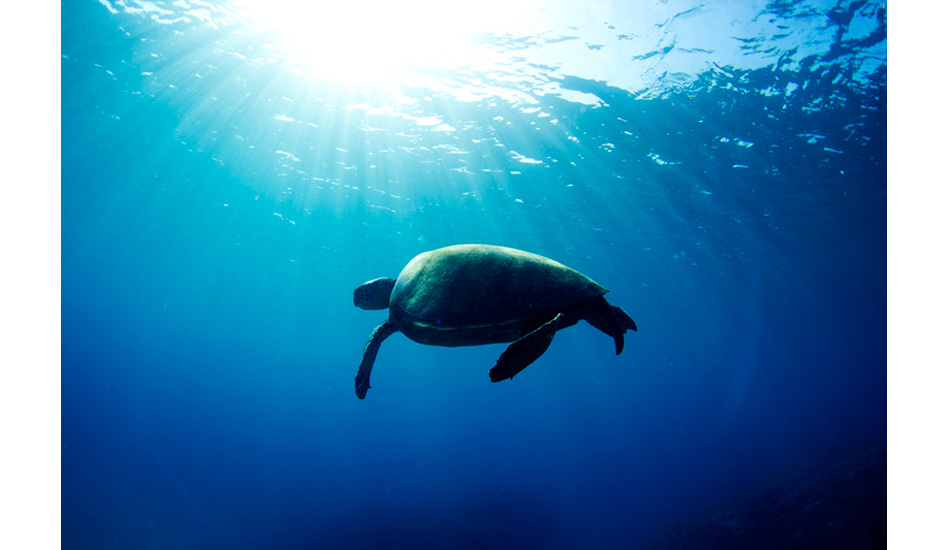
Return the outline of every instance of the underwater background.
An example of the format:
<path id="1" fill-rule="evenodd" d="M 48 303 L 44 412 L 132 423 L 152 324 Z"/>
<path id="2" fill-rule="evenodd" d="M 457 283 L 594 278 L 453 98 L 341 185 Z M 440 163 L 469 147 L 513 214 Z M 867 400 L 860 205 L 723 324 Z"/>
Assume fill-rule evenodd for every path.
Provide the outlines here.
<path id="1" fill-rule="evenodd" d="M 886 535 L 887 19 L 884 1 L 489 2 L 467 6 L 436 2 L 323 4 L 175 1 L 66 0 L 61 6 L 62 150 L 61 528 L 62 548 L 884 548 Z M 512 380 L 492 385 L 486 374 L 505 346 L 450 348 L 422 346 L 397 333 L 382 345 L 366 400 L 356 399 L 353 382 L 366 338 L 387 314 L 353 307 L 352 290 L 369 279 L 395 275 L 417 253 L 457 243 L 501 244 L 538 253 L 573 267 L 610 289 L 607 298 L 638 322 L 619 357 L 609 337 L 583 322 L 559 333 L 546 354 Z"/>

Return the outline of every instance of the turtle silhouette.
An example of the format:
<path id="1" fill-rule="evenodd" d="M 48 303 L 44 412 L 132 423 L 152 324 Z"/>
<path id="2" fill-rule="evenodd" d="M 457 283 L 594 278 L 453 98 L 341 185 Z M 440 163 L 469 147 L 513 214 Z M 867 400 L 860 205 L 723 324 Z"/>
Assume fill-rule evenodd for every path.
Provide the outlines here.
<path id="1" fill-rule="evenodd" d="M 537 359 L 547 350 L 556 332 L 584 320 L 614 339 L 616 354 L 623 352 L 625 330 L 638 330 L 633 319 L 620 308 L 609 304 L 604 297 L 607 289 L 579 272 L 542 256 L 506 247 L 468 244 L 451 246 L 419 254 L 404 267 L 396 279 L 383 277 L 366 282 L 354 291 L 354 306 L 369 310 L 389 309 L 389 318 L 373 330 L 365 346 L 355 383 L 357 397 L 363 400 L 370 386 L 370 375 L 381 344 L 393 332 L 401 332 L 414 341 L 422 344 L 455 347 L 511 342 L 489 373 L 492 382 L 510 379 Z"/>

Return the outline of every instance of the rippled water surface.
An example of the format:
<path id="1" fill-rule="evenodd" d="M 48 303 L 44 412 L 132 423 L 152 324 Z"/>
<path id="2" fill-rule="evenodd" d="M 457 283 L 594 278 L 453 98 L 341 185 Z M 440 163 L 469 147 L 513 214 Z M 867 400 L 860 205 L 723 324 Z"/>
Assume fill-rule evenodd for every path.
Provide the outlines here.
<path id="1" fill-rule="evenodd" d="M 876 1 L 547 2 L 365 3 L 72 1 L 62 3 L 62 547 L 68 548 L 696 548 L 699 540 L 720 547 L 883 547 L 886 416 L 886 6 Z M 618 357 L 609 338 L 584 323 L 559 333 L 546 355 L 512 380 L 492 385 L 485 374 L 505 347 L 427 348 L 396 334 L 382 345 L 367 399 L 354 396 L 353 381 L 366 338 L 386 313 L 354 309 L 351 291 L 369 278 L 391 276 L 418 252 L 465 242 L 500 244 L 540 253 L 579 270 L 611 290 L 607 299 L 629 312 L 639 325 Z"/>

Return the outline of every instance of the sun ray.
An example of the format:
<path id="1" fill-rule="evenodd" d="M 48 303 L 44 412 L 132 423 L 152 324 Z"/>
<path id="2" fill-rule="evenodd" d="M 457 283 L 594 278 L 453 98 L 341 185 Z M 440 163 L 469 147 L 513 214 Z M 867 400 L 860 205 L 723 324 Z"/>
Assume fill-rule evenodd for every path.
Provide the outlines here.
<path id="1" fill-rule="evenodd" d="M 333 3 L 286 0 L 240 0 L 238 12 L 262 32 L 270 32 L 287 49 L 294 52 L 309 71 L 316 76 L 353 84 L 381 84 L 404 79 L 412 72 L 452 69 L 462 66 L 479 64 L 490 51 L 470 40 L 472 34 L 489 27 L 488 15 L 497 12 L 501 5 L 498 1 L 478 6 L 431 0 L 409 0 L 402 2 L 382 2 L 369 0 Z"/>

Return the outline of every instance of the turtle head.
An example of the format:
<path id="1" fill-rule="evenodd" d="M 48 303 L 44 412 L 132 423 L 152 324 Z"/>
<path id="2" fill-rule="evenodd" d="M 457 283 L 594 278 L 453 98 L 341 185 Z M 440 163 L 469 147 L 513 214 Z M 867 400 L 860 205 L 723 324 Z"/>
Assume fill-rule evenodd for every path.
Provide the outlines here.
<path id="1" fill-rule="evenodd" d="M 353 299 L 355 306 L 366 310 L 374 310 L 387 309 L 389 305 L 390 296 L 395 285 L 395 279 L 385 277 L 372 280 L 367 282 L 355 289 Z"/>

